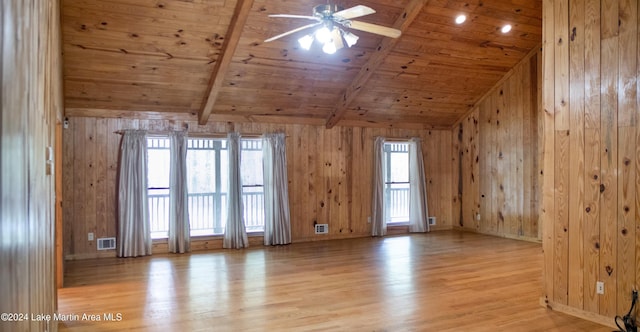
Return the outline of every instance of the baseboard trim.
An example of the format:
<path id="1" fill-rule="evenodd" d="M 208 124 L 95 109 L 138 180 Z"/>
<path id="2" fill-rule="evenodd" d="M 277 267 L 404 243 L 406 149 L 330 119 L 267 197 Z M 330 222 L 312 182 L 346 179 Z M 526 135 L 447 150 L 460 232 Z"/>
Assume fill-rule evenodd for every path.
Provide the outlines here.
<path id="1" fill-rule="evenodd" d="M 548 301 L 545 297 L 540 297 L 540 305 L 549 309 L 596 323 L 613 328 L 617 328 L 615 324 L 614 318 L 603 316 L 595 313 L 589 312 L 569 306 L 564 304 L 556 303 L 552 301 Z"/>
<path id="2" fill-rule="evenodd" d="M 223 237 L 219 236 L 205 236 L 192 238 L 191 243 L 191 252 L 222 249 Z M 299 243 L 330 240 L 350 239 L 371 237 L 371 233 L 365 233 L 335 234 L 327 234 L 303 237 L 298 238 L 293 240 L 292 243 Z M 109 250 L 104 252 L 77 254 L 69 254 L 65 255 L 65 260 L 78 260 L 117 257 L 117 250 Z M 156 239 L 152 241 L 152 255 L 158 255 L 168 253 L 168 245 L 166 239 Z M 262 233 L 255 233 L 248 235 L 249 243 L 249 247 L 259 247 L 264 245 L 264 237 Z M 408 231 L 408 226 L 390 226 L 388 236 L 415 234 Z M 452 230 L 444 227 L 436 228 L 431 227 L 431 231 L 439 231 Z"/>
<path id="3" fill-rule="evenodd" d="M 486 235 L 505 238 L 510 239 L 523 241 L 537 243 L 542 243 L 542 240 L 534 237 L 518 236 L 519 235 L 504 234 L 488 232 L 482 232 L 475 229 L 467 228 L 456 226 L 452 228 L 454 230 Z"/>
<path id="4" fill-rule="evenodd" d="M 103 252 L 94 253 L 74 254 L 69 254 L 65 255 L 65 260 L 82 260 L 89 259 L 102 258 L 106 258 L 117 257 L 117 251 L 115 250 L 107 250 Z"/>

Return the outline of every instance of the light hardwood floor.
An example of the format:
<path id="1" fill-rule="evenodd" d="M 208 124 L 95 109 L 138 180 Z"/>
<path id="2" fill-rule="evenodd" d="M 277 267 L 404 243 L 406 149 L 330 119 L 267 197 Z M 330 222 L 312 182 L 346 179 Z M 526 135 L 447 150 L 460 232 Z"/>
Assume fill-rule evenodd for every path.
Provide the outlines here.
<path id="1" fill-rule="evenodd" d="M 222 250 L 179 255 L 160 255 L 131 259 L 101 259 L 66 262 L 65 288 L 59 290 L 59 313 L 80 315 L 79 320 L 60 322 L 59 327 L 62 331 L 146 330 L 153 331 L 310 331 L 314 330 L 359 331 L 612 331 L 606 327 L 540 307 L 542 257 L 541 246 L 537 244 L 468 233 L 446 231 L 427 234 L 304 243 L 278 247 L 256 247 L 244 250 Z M 102 320 L 97 322 L 82 320 L 83 313 L 99 315 Z M 104 314 L 113 313 L 114 321 L 104 321 Z"/>

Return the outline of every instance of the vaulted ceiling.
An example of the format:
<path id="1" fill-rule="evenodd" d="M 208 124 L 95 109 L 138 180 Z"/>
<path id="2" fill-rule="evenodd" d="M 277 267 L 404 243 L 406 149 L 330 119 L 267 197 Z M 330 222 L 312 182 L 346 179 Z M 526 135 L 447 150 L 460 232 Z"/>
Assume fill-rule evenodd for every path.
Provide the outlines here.
<path id="1" fill-rule="evenodd" d="M 363 4 L 378 11 L 356 20 L 397 28 L 402 31 L 402 37 L 395 39 L 353 30 L 360 38 L 354 46 L 329 55 L 314 47 L 307 51 L 299 47 L 297 39 L 309 31 L 302 31 L 265 44 L 264 39 L 310 23 L 302 19 L 268 17 L 269 14 L 311 15 L 312 8 L 325 0 L 62 0 L 62 7 L 65 108 L 67 116 L 76 116 L 196 119 L 201 123 L 209 121 L 247 121 L 333 125 L 376 126 L 411 128 L 449 128 L 459 119 L 518 62 L 541 43 L 541 0 L 339 0 L 332 2 L 346 8 Z M 459 25 L 453 21 L 458 14 L 467 14 L 467 21 Z M 503 33 L 499 30 L 505 23 L 514 26 L 510 32 Z"/>

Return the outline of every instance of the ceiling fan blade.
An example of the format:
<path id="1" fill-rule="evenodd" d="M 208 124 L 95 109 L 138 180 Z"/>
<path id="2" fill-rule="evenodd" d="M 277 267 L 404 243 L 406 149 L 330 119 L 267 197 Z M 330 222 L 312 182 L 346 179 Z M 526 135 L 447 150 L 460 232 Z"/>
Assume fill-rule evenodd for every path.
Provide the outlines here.
<path id="1" fill-rule="evenodd" d="M 339 29 L 336 27 L 335 27 L 332 32 L 332 37 L 334 45 L 336 48 L 336 50 L 338 50 L 344 47 L 344 43 Z"/>
<path id="2" fill-rule="evenodd" d="M 297 32 L 302 30 L 306 29 L 322 24 L 321 22 L 319 23 L 314 23 L 297 28 L 281 34 L 275 36 L 265 40 L 264 42 L 270 42 L 272 41 L 280 38 Z"/>
<path id="3" fill-rule="evenodd" d="M 387 27 L 369 23 L 357 21 L 347 21 L 344 25 L 349 28 L 381 35 L 393 38 L 397 38 L 401 36 L 401 31 L 397 29 Z"/>
<path id="4" fill-rule="evenodd" d="M 313 16 L 299 15 L 279 14 L 270 14 L 269 17 L 284 18 L 296 18 L 313 20 L 317 21 L 321 20 L 317 17 Z"/>
<path id="5" fill-rule="evenodd" d="M 348 19 L 360 17 L 372 14 L 376 12 L 375 10 L 369 7 L 362 5 L 358 5 L 353 7 L 339 11 L 333 14 L 333 16 L 337 16 L 344 19 Z"/>

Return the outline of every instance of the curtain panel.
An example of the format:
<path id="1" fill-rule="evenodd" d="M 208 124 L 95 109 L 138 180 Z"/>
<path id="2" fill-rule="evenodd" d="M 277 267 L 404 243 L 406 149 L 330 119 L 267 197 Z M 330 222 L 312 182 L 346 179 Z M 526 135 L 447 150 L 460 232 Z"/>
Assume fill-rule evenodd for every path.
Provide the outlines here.
<path id="1" fill-rule="evenodd" d="M 288 188 L 287 167 L 285 137 L 284 133 L 277 133 L 263 135 L 263 176 L 264 184 L 265 216 L 264 245 L 281 245 L 291 243 L 291 233 Z"/>
<path id="2" fill-rule="evenodd" d="M 118 232 L 119 238 L 118 257 L 133 257 L 151 255 L 151 241 L 149 219 L 147 191 L 147 136 L 145 131 L 137 130 L 124 130 L 120 150 L 120 158 L 118 188 Z"/>
<path id="3" fill-rule="evenodd" d="M 423 157 L 420 138 L 411 138 L 409 141 L 409 183 L 410 187 L 409 198 L 409 232 L 427 232 L 429 228 L 427 220 L 428 218 L 427 195 Z"/>
<path id="4" fill-rule="evenodd" d="M 242 182 L 240 170 L 241 156 L 240 135 L 237 133 L 228 133 L 228 156 L 229 160 L 228 165 L 228 202 L 227 219 L 224 233 L 223 244 L 223 248 L 231 248 L 238 249 L 248 247 L 249 244 L 244 221 L 243 212 L 242 189 Z"/>
<path id="5" fill-rule="evenodd" d="M 372 232 L 372 236 L 385 236 L 387 231 L 385 210 L 384 191 L 384 147 L 385 139 L 382 137 L 376 137 L 374 144 L 373 162 L 372 197 L 371 214 Z"/>
<path id="6" fill-rule="evenodd" d="M 186 162 L 187 154 L 187 138 L 185 132 L 172 132 L 170 135 L 170 159 L 169 200 L 169 217 L 168 248 L 169 252 L 176 253 L 184 253 L 190 251 L 190 229 L 188 209 L 187 166 Z"/>

